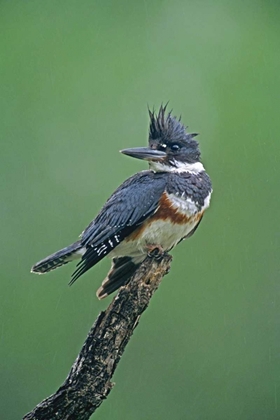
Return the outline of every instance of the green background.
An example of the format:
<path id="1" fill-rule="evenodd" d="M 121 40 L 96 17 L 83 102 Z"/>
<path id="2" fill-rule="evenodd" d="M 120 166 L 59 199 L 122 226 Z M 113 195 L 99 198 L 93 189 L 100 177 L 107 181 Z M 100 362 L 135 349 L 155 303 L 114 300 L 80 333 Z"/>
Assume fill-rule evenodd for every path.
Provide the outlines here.
<path id="1" fill-rule="evenodd" d="M 212 178 L 214 189 L 212 204 L 196 234 L 173 251 L 174 258 L 171 273 L 166 277 L 143 317 L 114 376 L 115 386 L 109 398 L 94 415 L 96 419 L 111 419 L 272 420 L 280 418 L 280 360 L 279 167 L 280 9 L 277 1 L 189 1 L 177 0 L 103 1 L 4 1 L 0 2 L 0 171 L 1 195 L 0 218 L 1 240 L 0 349 L 0 418 L 7 420 L 19 419 L 39 402 L 57 389 L 64 380 L 95 318 L 109 304 L 110 298 L 100 303 L 94 295 L 110 265 L 108 260 L 101 262 L 70 289 L 67 285 L 75 265 L 69 265 L 42 278 L 29 273 L 31 265 L 48 254 L 72 242 L 97 213 L 106 199 L 121 182 L 135 172 L 146 168 L 146 164 L 120 155 L 118 149 L 146 145 L 148 124 L 147 104 L 157 107 L 169 100 L 170 106 L 193 131 L 199 131 L 203 162 Z"/>

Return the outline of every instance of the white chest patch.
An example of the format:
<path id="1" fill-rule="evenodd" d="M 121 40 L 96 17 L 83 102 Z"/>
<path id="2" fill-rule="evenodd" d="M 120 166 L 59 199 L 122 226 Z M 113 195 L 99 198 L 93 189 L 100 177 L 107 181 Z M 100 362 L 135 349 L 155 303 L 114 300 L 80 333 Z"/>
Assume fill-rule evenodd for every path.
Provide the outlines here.
<path id="1" fill-rule="evenodd" d="M 184 194 L 180 196 L 173 194 L 166 194 L 172 205 L 177 211 L 189 217 L 190 217 L 197 213 L 198 211 L 198 207 L 195 202 L 194 202 L 189 198 L 184 197 Z"/>
<path id="2" fill-rule="evenodd" d="M 191 198 L 187 197 L 186 198 L 184 192 L 181 196 L 174 194 L 167 194 L 167 196 L 170 201 L 174 207 L 174 208 L 178 209 L 179 212 L 189 217 L 190 217 L 194 215 L 200 211 L 204 211 L 210 206 L 211 191 L 204 201 L 204 204 L 201 209 L 198 206 Z"/>

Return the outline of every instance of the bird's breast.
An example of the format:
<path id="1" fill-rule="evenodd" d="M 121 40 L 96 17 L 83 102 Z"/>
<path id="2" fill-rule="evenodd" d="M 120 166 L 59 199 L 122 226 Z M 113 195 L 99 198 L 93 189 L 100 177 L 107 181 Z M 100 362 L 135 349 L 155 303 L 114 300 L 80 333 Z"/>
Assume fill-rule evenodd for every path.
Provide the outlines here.
<path id="1" fill-rule="evenodd" d="M 150 217 L 131 234 L 126 239 L 127 244 L 131 244 L 132 247 L 136 247 L 140 249 L 145 249 L 145 245 L 150 244 L 160 245 L 163 249 L 168 250 L 174 247 L 180 240 L 188 235 L 195 227 L 203 215 L 204 209 L 199 209 L 199 207 L 187 197 L 180 197 L 173 194 L 168 194 L 165 192 L 159 201 L 159 205 L 155 213 Z"/>

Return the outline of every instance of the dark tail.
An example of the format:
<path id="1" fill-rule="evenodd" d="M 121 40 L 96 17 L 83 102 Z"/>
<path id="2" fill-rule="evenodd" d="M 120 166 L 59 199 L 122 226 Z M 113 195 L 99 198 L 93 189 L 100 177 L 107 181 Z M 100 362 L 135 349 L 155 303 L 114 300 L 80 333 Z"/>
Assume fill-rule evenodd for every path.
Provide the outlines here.
<path id="1" fill-rule="evenodd" d="M 107 276 L 102 283 L 101 287 L 98 289 L 96 294 L 99 299 L 102 299 L 112 293 L 120 287 L 128 283 L 129 279 L 130 279 L 140 264 L 135 264 L 130 257 L 121 257 L 119 258 L 114 258 L 112 262 L 112 266 L 110 271 Z"/>
<path id="2" fill-rule="evenodd" d="M 31 272 L 34 273 L 43 274 L 59 267 L 66 264 L 71 261 L 82 256 L 83 252 L 82 251 L 82 246 L 79 240 L 69 246 L 64 248 L 36 263 L 31 269 Z"/>

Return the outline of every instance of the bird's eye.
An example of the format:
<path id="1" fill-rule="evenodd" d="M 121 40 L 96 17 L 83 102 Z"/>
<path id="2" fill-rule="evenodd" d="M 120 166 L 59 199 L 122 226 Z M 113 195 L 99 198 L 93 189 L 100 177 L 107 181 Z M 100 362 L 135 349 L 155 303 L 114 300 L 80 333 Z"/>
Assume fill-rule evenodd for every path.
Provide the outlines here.
<path id="1" fill-rule="evenodd" d="M 178 144 L 172 144 L 174 145 L 170 145 L 172 146 L 170 147 L 172 151 L 176 152 L 177 151 L 181 148 L 180 147 Z"/>

